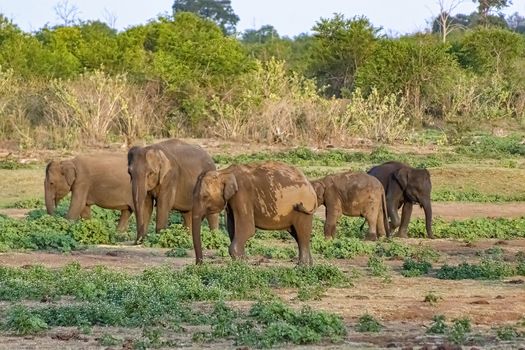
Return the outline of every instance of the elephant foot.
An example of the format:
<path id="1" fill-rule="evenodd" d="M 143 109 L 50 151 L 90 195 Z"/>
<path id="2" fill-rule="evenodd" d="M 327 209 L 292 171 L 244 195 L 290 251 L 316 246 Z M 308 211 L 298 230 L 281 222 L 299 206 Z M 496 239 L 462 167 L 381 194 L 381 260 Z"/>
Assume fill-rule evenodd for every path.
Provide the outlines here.
<path id="1" fill-rule="evenodd" d="M 433 234 L 431 233 L 427 235 L 427 238 L 430 239 L 434 239 L 435 238 Z"/>
<path id="2" fill-rule="evenodd" d="M 396 235 L 396 237 L 401 238 L 408 238 L 408 235 L 406 231 L 399 231 Z"/>
<path id="3" fill-rule="evenodd" d="M 366 235 L 365 240 L 371 241 L 375 241 L 377 240 L 377 236 L 376 234 L 372 234 L 370 233 Z"/>

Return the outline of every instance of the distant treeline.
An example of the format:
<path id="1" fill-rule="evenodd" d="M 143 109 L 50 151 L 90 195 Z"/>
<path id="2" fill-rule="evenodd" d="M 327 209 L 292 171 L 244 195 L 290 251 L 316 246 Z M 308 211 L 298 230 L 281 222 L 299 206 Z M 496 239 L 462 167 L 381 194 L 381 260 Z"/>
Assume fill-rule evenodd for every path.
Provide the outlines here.
<path id="1" fill-rule="evenodd" d="M 179 135 L 288 143 L 344 143 L 348 137 L 364 137 L 386 142 L 405 139 L 412 128 L 437 125 L 452 133 L 459 133 L 503 120 L 517 126 L 525 124 L 525 35 L 520 33 L 523 18 L 515 14 L 515 26 L 484 22 L 471 15 L 469 24 L 459 23 L 461 15 L 449 20 L 447 36 L 443 35 L 441 22 L 434 23 L 434 30 L 396 38 L 387 37 L 365 17 L 346 18 L 341 15 L 319 20 L 313 27 L 311 35 L 300 35 L 294 38 L 281 37 L 271 25 L 237 35 L 230 34 L 214 22 L 192 13 L 177 11 L 173 17 L 164 17 L 118 32 L 101 21 L 77 21 L 71 24 L 44 28 L 32 33 L 25 33 L 7 18 L 0 15 L 0 140 L 10 140 L 21 147 L 78 147 L 88 144 L 100 144 Z"/>

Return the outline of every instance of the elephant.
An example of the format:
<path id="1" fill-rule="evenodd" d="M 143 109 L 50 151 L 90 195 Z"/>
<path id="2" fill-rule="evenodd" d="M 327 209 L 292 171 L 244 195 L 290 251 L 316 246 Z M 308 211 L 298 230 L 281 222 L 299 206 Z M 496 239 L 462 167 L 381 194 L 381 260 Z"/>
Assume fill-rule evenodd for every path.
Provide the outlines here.
<path id="1" fill-rule="evenodd" d="M 431 183 L 430 174 L 428 170 L 424 169 L 414 168 L 406 164 L 394 161 L 390 161 L 372 168 L 367 173 L 377 178 L 383 186 L 386 194 L 387 209 L 392 231 L 399 226 L 398 237 L 407 237 L 407 230 L 414 202 L 419 204 L 425 212 L 426 230 L 428 238 L 433 238 L 432 228 Z M 402 212 L 401 219 L 399 218 L 398 211 L 402 206 Z"/>
<path id="2" fill-rule="evenodd" d="M 226 213 L 227 229 L 231 243 L 228 252 L 233 259 L 245 257 L 245 245 L 248 239 L 254 235 L 257 228 L 265 230 L 288 230 L 298 244 L 300 265 L 311 265 L 310 240 L 312 228 L 313 216 L 317 203 L 315 191 L 302 172 L 296 168 L 279 162 L 267 161 L 267 162 L 238 165 L 232 165 L 225 169 L 205 172 L 200 175 L 193 193 L 193 228 L 192 232 L 196 263 L 200 264 L 203 260 L 200 224 L 204 216 L 213 213 L 220 213 L 225 207 Z"/>
<path id="3" fill-rule="evenodd" d="M 137 237 L 134 244 L 140 244 L 145 237 L 146 229 L 150 219 L 154 201 L 157 207 L 156 226 L 156 232 L 167 227 L 169 210 L 176 210 L 182 213 L 184 224 L 191 232 L 192 192 L 200 172 L 216 169 L 214 162 L 207 152 L 199 146 L 191 145 L 176 139 L 164 141 L 144 147 L 134 146 L 128 152 L 128 172 L 131 177 L 131 187 L 134 206 L 136 210 L 137 224 Z M 212 230 L 218 229 L 218 214 L 207 216 L 208 224 Z"/>
<path id="4" fill-rule="evenodd" d="M 47 164 L 44 184 L 45 192 L 45 203 L 48 214 L 52 214 L 61 199 L 71 192 L 71 203 L 67 215 L 67 219 L 89 218 L 91 213 L 90 206 L 94 204 L 102 208 L 120 210 L 121 214 L 117 229 L 121 231 L 127 230 L 128 220 L 134 209 L 129 176 L 127 172 L 127 163 L 125 154 L 105 154 L 81 155 L 69 160 L 53 161 Z"/>
<path id="5" fill-rule="evenodd" d="M 378 236 L 385 235 L 390 237 L 390 231 L 388 222 L 385 195 L 382 185 L 376 178 L 365 173 L 360 173 L 348 171 L 327 176 L 323 178 L 311 181 L 312 185 L 316 192 L 317 196 L 318 205 L 324 205 L 326 209 L 326 215 L 324 229 L 325 238 L 335 238 L 337 222 L 342 214 L 350 216 L 361 216 L 365 218 L 368 223 L 369 229 L 366 239 L 371 240 L 376 240 Z"/>

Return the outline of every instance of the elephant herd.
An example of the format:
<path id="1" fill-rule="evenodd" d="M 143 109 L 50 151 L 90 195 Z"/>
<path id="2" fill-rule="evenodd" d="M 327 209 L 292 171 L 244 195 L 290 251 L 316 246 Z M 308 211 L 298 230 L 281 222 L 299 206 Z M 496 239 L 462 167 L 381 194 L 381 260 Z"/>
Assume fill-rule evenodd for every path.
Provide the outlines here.
<path id="1" fill-rule="evenodd" d="M 125 156 L 117 154 L 80 155 L 70 160 L 52 161 L 46 166 L 45 189 L 45 203 L 48 214 L 52 214 L 59 201 L 71 191 L 71 202 L 67 215 L 67 219 L 89 218 L 91 205 L 122 211 L 117 230 L 126 230 L 130 213 L 135 212 L 137 223 L 136 245 L 144 240 L 154 205 L 156 209 L 156 231 L 167 228 L 169 212 L 174 209 L 182 214 L 184 224 L 192 233 L 196 262 L 202 262 L 201 223 L 205 217 L 211 230 L 218 228 L 220 213 L 225 210 L 226 225 L 230 240 L 229 254 L 234 258 L 244 257 L 246 241 L 255 234 L 256 228 L 267 230 L 287 230 L 297 242 L 299 251 L 299 264 L 311 265 L 310 242 L 314 212 L 322 204 L 326 209 L 324 232 L 326 239 L 335 237 L 337 220 L 343 215 L 364 217 L 369 225 L 367 239 L 373 240 L 382 235 L 390 236 L 390 232 L 399 226 L 397 236 L 406 237 L 413 204 L 417 203 L 425 210 L 427 237 L 432 238 L 432 210 L 430 200 L 431 184 L 429 171 L 397 162 L 388 162 L 371 168 L 368 173 L 346 172 L 330 175 L 310 182 L 300 170 L 284 163 L 273 161 L 233 165 L 218 171 L 209 154 L 200 147 L 175 139 L 171 139 L 144 147 L 133 146 Z M 402 208 L 401 219 L 397 213 Z"/>

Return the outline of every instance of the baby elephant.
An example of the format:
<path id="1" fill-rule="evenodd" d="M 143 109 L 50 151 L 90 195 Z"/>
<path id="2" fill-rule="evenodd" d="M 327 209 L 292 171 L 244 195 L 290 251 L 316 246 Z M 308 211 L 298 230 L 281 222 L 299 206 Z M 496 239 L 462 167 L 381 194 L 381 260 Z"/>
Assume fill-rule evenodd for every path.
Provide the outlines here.
<path id="1" fill-rule="evenodd" d="M 214 213 L 219 213 L 226 207 L 227 228 L 231 242 L 229 253 L 233 258 L 244 257 L 246 241 L 255 234 L 256 228 L 267 230 L 288 230 L 298 244 L 299 252 L 299 264 L 311 265 L 310 243 L 313 215 L 317 202 L 314 190 L 302 172 L 296 168 L 279 162 L 265 162 L 241 165 L 233 165 L 223 170 L 203 172 L 199 177 L 193 192 L 193 223 L 192 227 L 194 248 L 197 263 L 202 262 L 201 234 L 201 222 L 204 216 Z"/>
<path id="2" fill-rule="evenodd" d="M 365 218 L 369 226 L 369 230 L 366 239 L 371 240 L 376 240 L 378 235 L 383 235 L 390 236 L 390 231 L 388 223 L 384 190 L 380 182 L 374 177 L 364 173 L 345 172 L 337 174 L 333 174 L 311 182 L 317 194 L 318 205 L 325 205 L 326 209 L 326 216 L 324 230 L 325 238 L 334 238 L 338 219 L 344 214 L 350 216 L 361 216 Z"/>
<path id="3" fill-rule="evenodd" d="M 112 154 L 102 154 L 84 155 L 78 156 L 70 160 L 58 161 L 52 161 L 46 166 L 45 189 L 45 203 L 48 214 L 52 215 L 60 200 L 70 192 L 72 193 L 70 206 L 67 215 L 67 219 L 90 218 L 90 206 L 94 204 L 107 209 L 121 210 L 121 215 L 117 230 L 122 231 L 127 228 L 129 218 L 133 209 L 133 201 L 131 191 L 130 177 L 127 171 L 127 159 L 125 154 Z"/>

